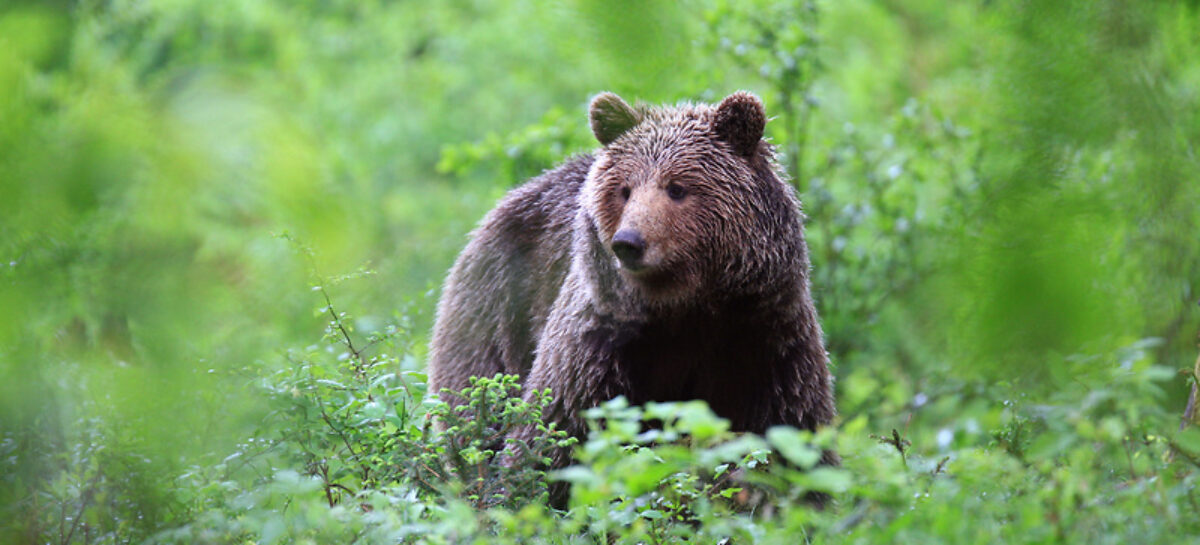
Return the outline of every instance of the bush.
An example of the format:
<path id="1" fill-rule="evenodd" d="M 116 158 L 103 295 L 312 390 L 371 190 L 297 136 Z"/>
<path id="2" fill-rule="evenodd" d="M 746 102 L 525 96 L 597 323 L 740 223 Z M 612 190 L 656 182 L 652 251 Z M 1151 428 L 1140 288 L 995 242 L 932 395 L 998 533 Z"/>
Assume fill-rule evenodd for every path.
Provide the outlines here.
<path id="1" fill-rule="evenodd" d="M 843 2 L 702 0 L 639 6 L 582 0 L 563 3 L 151 0 L 62 3 L 16 0 L 0 9 L 0 543 L 582 543 L 1013 542 L 1160 543 L 1198 536 L 1200 432 L 1179 424 L 1196 356 L 1200 198 L 1194 142 L 1200 141 L 1197 6 L 1187 2 Z M 806 208 L 814 293 L 836 370 L 839 422 L 815 435 L 781 428 L 761 437 L 734 434 L 699 404 L 607 405 L 595 409 L 571 467 L 544 476 L 541 452 L 566 439 L 547 428 L 516 465 L 495 464 L 508 428 L 537 424 L 542 402 L 521 404 L 512 376 L 477 380 L 462 407 L 430 401 L 422 371 L 438 285 L 472 225 L 506 189 L 594 143 L 586 124 L 586 97 L 605 89 L 648 102 L 715 101 L 737 88 L 756 91 L 774 116 L 767 132 Z M 571 483 L 569 508 L 558 513 L 544 504 L 545 487 Z M 810 467 L 824 447 L 842 454 L 841 467 Z M 276 233 L 291 233 L 320 251 L 297 251 Z M 823 510 L 805 500 L 815 491 L 831 496 Z M 333 280 L 308 279 L 314 269 L 336 272 Z"/>

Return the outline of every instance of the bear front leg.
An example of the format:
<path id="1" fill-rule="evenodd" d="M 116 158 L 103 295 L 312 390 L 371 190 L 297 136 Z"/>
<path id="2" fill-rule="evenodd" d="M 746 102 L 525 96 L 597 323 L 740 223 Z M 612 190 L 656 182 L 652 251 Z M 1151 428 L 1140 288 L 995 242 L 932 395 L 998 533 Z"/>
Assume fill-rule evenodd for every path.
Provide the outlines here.
<path id="1" fill-rule="evenodd" d="M 773 397 L 767 412 L 768 417 L 759 433 L 763 433 L 772 426 L 783 425 L 805 430 L 814 431 L 833 422 L 836 415 L 831 375 L 828 370 L 828 359 L 816 325 L 802 326 L 797 327 L 798 332 L 783 353 L 783 358 L 775 367 L 772 382 L 781 386 L 777 391 L 781 394 Z M 823 449 L 818 466 L 840 466 L 840 457 L 834 449 Z M 822 492 L 810 492 L 805 495 L 808 502 L 819 508 L 825 507 L 832 498 L 827 494 Z M 774 457 L 787 467 L 795 467 L 776 452 Z"/>
<path id="2" fill-rule="evenodd" d="M 805 310 L 780 322 L 784 325 L 777 331 L 784 340 L 779 348 L 770 352 L 779 355 L 768 362 L 770 371 L 764 378 L 767 382 L 763 385 L 774 391 L 775 395 L 766 397 L 767 408 L 763 425 L 757 430 L 761 433 L 771 426 L 782 425 L 813 431 L 832 422 L 836 414 L 831 376 L 828 367 L 828 358 L 811 303 L 800 305 Z"/>
<path id="3" fill-rule="evenodd" d="M 583 441 L 587 431 L 582 412 L 616 396 L 630 394 L 628 381 L 617 365 L 615 348 L 616 328 L 597 316 L 585 301 L 570 301 L 570 296 L 565 296 L 555 307 L 544 331 L 531 372 L 523 387 L 525 402 L 534 403 L 536 393 L 550 389 L 551 401 L 542 411 L 542 421 Z M 502 462 L 506 465 L 519 464 L 516 454 L 537 436 L 538 431 L 533 425 L 512 431 Z M 570 464 L 571 448 L 555 448 L 549 455 L 548 469 L 560 469 Z M 569 490 L 566 483 L 551 483 L 551 505 L 560 508 L 565 507 Z"/>
<path id="4" fill-rule="evenodd" d="M 532 370 L 523 388 L 526 402 L 532 403 L 537 392 L 550 389 L 551 401 L 543 410 L 542 419 L 548 425 L 552 424 L 569 435 L 582 440 L 586 433 L 586 425 L 582 413 L 616 396 L 630 394 L 627 378 L 619 371 L 611 342 L 615 335 L 613 328 L 594 323 L 579 323 L 544 337 Z M 551 469 L 565 467 L 570 461 L 570 449 L 557 449 L 552 455 Z M 529 440 L 537 430 L 528 427 L 513 435 L 514 439 Z"/>

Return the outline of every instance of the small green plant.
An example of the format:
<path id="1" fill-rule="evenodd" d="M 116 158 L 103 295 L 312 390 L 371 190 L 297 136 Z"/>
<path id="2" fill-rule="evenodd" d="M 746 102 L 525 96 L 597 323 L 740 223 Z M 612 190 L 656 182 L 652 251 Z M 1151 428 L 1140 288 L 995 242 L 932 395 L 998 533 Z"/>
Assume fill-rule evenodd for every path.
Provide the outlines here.
<path id="1" fill-rule="evenodd" d="M 538 392 L 531 404 L 521 398 L 519 378 L 513 375 L 497 375 L 492 378 L 471 377 L 470 386 L 459 392 L 443 391 L 442 396 L 460 399 L 463 403 L 455 405 L 440 400 L 433 403 L 426 415 L 444 429 L 437 431 L 426 427 L 420 441 L 403 445 L 412 451 L 402 453 L 413 457 L 407 475 L 429 492 L 450 490 L 478 509 L 500 506 L 517 507 L 532 502 L 547 502 L 547 489 L 544 468 L 550 461 L 549 455 L 554 449 L 569 447 L 577 442 L 563 431 L 542 423 L 541 412 L 551 399 L 549 391 Z M 529 426 L 539 430 L 530 443 L 508 438 L 513 431 Z M 512 458 L 501 464 L 497 457 L 503 450 Z"/>
<path id="2" fill-rule="evenodd" d="M 435 502 L 445 495 L 460 498 L 478 509 L 500 506 L 518 506 L 533 501 L 545 501 L 546 482 L 543 470 L 552 449 L 571 446 L 575 440 L 541 422 L 541 411 L 550 400 L 549 392 L 539 392 L 529 404 L 522 399 L 518 377 L 510 375 L 471 379 L 471 386 L 460 392 L 442 391 L 441 398 L 462 401 L 454 404 L 437 398 L 419 402 L 425 391 L 424 374 L 404 368 L 412 365 L 411 358 L 399 356 L 410 350 L 411 336 L 404 327 L 389 326 L 356 344 L 352 316 L 336 310 L 323 282 L 313 289 L 321 295 L 320 313 L 329 316 L 323 345 L 288 354 L 291 364 L 264 381 L 264 387 L 283 403 L 276 416 L 291 422 L 273 422 L 267 429 L 290 430 L 266 443 L 286 443 L 308 474 L 319 478 L 330 508 L 361 495 L 364 491 L 408 485 L 420 498 Z M 532 443 L 511 446 L 512 463 L 498 464 L 497 457 L 513 430 L 530 425 L 539 431 Z"/>

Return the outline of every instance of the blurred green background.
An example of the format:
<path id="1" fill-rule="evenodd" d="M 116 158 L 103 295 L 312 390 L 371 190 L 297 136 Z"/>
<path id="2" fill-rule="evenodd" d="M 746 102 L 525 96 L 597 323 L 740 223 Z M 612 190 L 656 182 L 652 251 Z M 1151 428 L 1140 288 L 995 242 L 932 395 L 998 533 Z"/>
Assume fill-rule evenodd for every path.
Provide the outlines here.
<path id="1" fill-rule="evenodd" d="M 219 461 L 255 431 L 268 409 L 252 384 L 261 373 L 287 366 L 286 350 L 320 343 L 325 301 L 311 287 L 321 284 L 363 337 L 400 324 L 413 336 L 399 367 L 420 371 L 440 282 L 473 225 L 505 191 L 572 154 L 592 149 L 584 105 L 599 90 L 646 102 L 714 101 L 739 88 L 761 95 L 773 117 L 767 130 L 806 206 L 814 287 L 835 369 L 842 422 L 860 421 L 874 433 L 898 427 L 931 454 L 994 442 L 993 431 L 1012 421 L 1011 403 L 1076 406 L 1115 373 L 1154 370 L 1151 390 L 1123 389 L 1117 405 L 1159 415 L 1157 434 L 1175 429 L 1192 379 L 1173 371 L 1193 365 L 1200 322 L 1200 187 L 1195 142 L 1200 141 L 1200 17 L 1196 2 L 1020 2 L 926 0 L 605 2 L 268 0 L 98 0 L 73 2 L 6 2 L 0 9 L 0 509 L 13 541 L 78 542 L 82 537 L 45 521 L 81 519 L 133 541 L 193 516 L 169 477 Z M 1135 416 L 1121 427 L 1127 440 L 1141 421 Z"/>

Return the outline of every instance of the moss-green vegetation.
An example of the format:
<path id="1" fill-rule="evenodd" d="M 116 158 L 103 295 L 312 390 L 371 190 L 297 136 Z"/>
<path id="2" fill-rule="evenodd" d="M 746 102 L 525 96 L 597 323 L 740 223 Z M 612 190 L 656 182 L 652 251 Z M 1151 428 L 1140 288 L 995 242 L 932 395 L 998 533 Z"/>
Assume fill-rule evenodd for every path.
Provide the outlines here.
<path id="1" fill-rule="evenodd" d="M 0 542 L 10 543 L 627 543 L 714 542 L 1175 543 L 1200 537 L 1200 431 L 1179 426 L 1193 377 L 1200 318 L 1200 158 L 1200 10 L 1194 2 L 762 1 L 692 0 L 680 3 L 283 0 L 114 0 L 73 2 L 12 1 L 0 4 Z M 733 435 L 701 405 L 608 406 L 594 410 L 595 431 L 577 447 L 579 465 L 547 477 L 529 465 L 493 463 L 504 429 L 536 422 L 539 407 L 505 401 L 512 378 L 479 381 L 467 416 L 427 400 L 423 367 L 438 285 L 471 228 L 505 190 L 570 155 L 593 147 L 584 104 L 601 89 L 649 102 L 715 101 L 737 88 L 758 92 L 774 117 L 767 130 L 805 204 L 816 296 L 837 376 L 838 425 L 815 435 L 780 429 L 761 437 Z M 541 498 L 556 479 L 573 483 L 569 511 L 552 512 Z M 549 431 L 519 455 L 535 461 L 560 437 Z M 812 468 L 823 446 L 843 456 L 840 468 Z M 815 491 L 833 498 L 823 511 L 804 499 Z"/>

